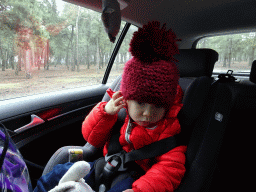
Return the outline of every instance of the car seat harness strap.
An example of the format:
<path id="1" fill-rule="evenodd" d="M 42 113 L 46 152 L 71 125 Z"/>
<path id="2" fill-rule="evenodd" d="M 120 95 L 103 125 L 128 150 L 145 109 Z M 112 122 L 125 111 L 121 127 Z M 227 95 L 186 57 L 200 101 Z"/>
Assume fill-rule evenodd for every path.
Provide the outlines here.
<path id="1" fill-rule="evenodd" d="M 136 150 L 132 150 L 131 152 L 127 153 L 123 150 L 119 142 L 120 133 L 112 135 L 109 146 L 108 150 L 108 154 L 103 158 L 102 158 L 95 163 L 95 175 L 96 191 L 104 192 L 111 188 L 111 184 L 114 178 L 118 172 L 126 172 L 130 170 L 135 161 L 140 160 L 146 159 L 150 159 L 161 155 L 166 153 L 177 146 L 175 137 L 169 137 L 145 146 L 141 148 Z"/>

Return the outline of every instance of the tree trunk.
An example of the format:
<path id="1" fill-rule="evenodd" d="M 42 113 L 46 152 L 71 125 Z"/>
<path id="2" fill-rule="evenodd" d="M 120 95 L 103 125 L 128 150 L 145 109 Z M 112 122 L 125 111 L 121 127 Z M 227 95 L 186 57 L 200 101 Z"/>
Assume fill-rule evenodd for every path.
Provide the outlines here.
<path id="1" fill-rule="evenodd" d="M 72 55 L 73 56 L 71 64 L 71 71 L 74 71 L 75 69 L 75 62 L 74 58 L 75 60 L 74 48 L 73 43 L 74 29 L 74 25 L 72 25 L 71 41 L 71 45 Z"/>
<path id="2" fill-rule="evenodd" d="M 1 44 L 2 44 L 0 40 L 0 54 L 2 62 L 2 71 L 5 71 L 5 64 L 4 59 L 5 61 L 3 51 Z"/>
<path id="3" fill-rule="evenodd" d="M 32 78 L 31 71 L 31 66 L 32 68 L 31 63 L 32 58 L 31 57 L 31 52 L 33 52 L 29 49 L 25 51 L 25 66 L 26 78 L 28 79 Z"/>
<path id="4" fill-rule="evenodd" d="M 228 41 L 230 42 L 229 45 L 229 57 L 228 66 L 230 69 L 232 57 L 232 38 Z"/>
<path id="5" fill-rule="evenodd" d="M 238 63 L 239 65 L 241 61 L 241 55 L 239 55 L 237 59 Z"/>
<path id="6" fill-rule="evenodd" d="M 70 44 L 69 42 L 67 49 L 66 55 L 66 59 L 65 63 L 68 70 L 69 70 L 69 48 Z"/>
<path id="7" fill-rule="evenodd" d="M 50 57 L 49 50 L 49 40 L 47 40 L 46 51 L 46 58 L 45 56 L 46 64 L 46 70 L 49 70 L 49 55 Z"/>
<path id="8" fill-rule="evenodd" d="M 104 56 L 102 52 L 102 50 L 99 51 L 100 65 L 100 69 L 103 69 L 104 68 L 103 64 Z"/>
<path id="9" fill-rule="evenodd" d="M 126 63 L 125 62 L 125 59 L 126 55 L 124 52 L 122 55 L 122 64 Z"/>
<path id="10" fill-rule="evenodd" d="M 2 59 L 2 71 L 5 71 L 5 61 L 6 60 Z"/>
<path id="11" fill-rule="evenodd" d="M 96 57 L 97 53 L 97 47 L 96 50 L 95 54 L 93 54 L 93 61 L 92 59 L 94 67 L 96 67 L 96 59 L 97 55 Z"/>
<path id="12" fill-rule="evenodd" d="M 37 53 L 36 59 L 37 57 L 37 64 L 38 70 L 40 70 L 41 62 L 41 55 L 38 53 L 42 53 L 39 51 Z"/>
<path id="13" fill-rule="evenodd" d="M 19 71 L 21 71 L 21 59 L 22 55 L 21 48 L 19 48 L 18 55 L 18 61 L 16 66 L 15 75 L 18 75 Z"/>
<path id="14" fill-rule="evenodd" d="M 129 58 L 130 60 L 132 57 L 132 56 L 130 52 L 128 52 Z"/>
<path id="15" fill-rule="evenodd" d="M 116 62 L 116 71 L 118 71 L 119 65 L 118 65 L 120 61 L 120 54 L 117 54 L 116 60 L 115 64 Z"/>
<path id="16" fill-rule="evenodd" d="M 2 62 L 2 71 L 5 71 L 6 67 L 6 56 L 4 52 L 2 51 L 1 50 Z"/>
<path id="17" fill-rule="evenodd" d="M 67 69 L 69 70 L 69 53 L 71 41 L 69 41 L 66 54 L 66 63 L 65 61 Z"/>
<path id="18" fill-rule="evenodd" d="M 67 51 L 65 64 L 66 64 L 67 69 L 69 70 L 69 51 Z"/>
<path id="19" fill-rule="evenodd" d="M 71 63 L 71 71 L 75 71 L 76 59 L 75 48 L 72 43 L 72 47 L 71 51 L 72 49 Z"/>
<path id="20" fill-rule="evenodd" d="M 34 68 L 36 64 L 35 63 L 36 60 L 35 55 L 35 49 L 32 48 L 31 51 L 32 51 L 31 55 L 32 53 L 32 62 L 31 64 Z"/>
<path id="21" fill-rule="evenodd" d="M 14 46 L 13 46 L 10 59 L 10 63 L 12 68 L 13 71 L 15 67 L 14 66 Z"/>
<path id="22" fill-rule="evenodd" d="M 78 23 L 80 14 L 81 7 L 79 7 L 78 14 L 76 22 L 77 36 L 76 52 L 76 61 L 77 71 L 79 72 L 80 71 L 79 64 L 79 59 L 78 55 L 79 51 L 78 47 L 79 37 Z"/>
<path id="23" fill-rule="evenodd" d="M 229 69 L 231 65 L 231 59 L 232 59 L 231 57 L 231 53 L 229 53 L 228 60 L 228 65 Z"/>
<path id="24" fill-rule="evenodd" d="M 86 56 L 87 69 L 91 68 L 90 67 L 90 60 L 89 47 L 87 43 Z"/>
<path id="25" fill-rule="evenodd" d="M 10 59 L 10 63 L 13 71 L 14 69 L 14 56 L 12 55 Z"/>
<path id="26" fill-rule="evenodd" d="M 9 46 L 8 45 L 8 49 L 6 52 L 6 66 L 5 64 L 7 70 L 9 68 L 8 64 L 9 64 L 8 60 L 9 62 L 9 51 L 8 50 L 9 50 Z"/>
<path id="27" fill-rule="evenodd" d="M 49 40 L 46 41 L 48 42 L 46 42 L 43 56 L 44 60 L 44 68 L 45 70 L 49 70 Z"/>
<path id="28" fill-rule="evenodd" d="M 227 57 L 225 55 L 224 58 L 223 67 L 226 67 L 226 61 Z"/>
<path id="29" fill-rule="evenodd" d="M 86 42 L 86 59 L 87 69 L 91 68 L 90 67 L 91 61 L 91 49 L 89 49 L 89 42 Z M 86 30 L 86 35 L 88 40 L 92 39 L 91 38 L 91 25 L 89 21 L 90 19 L 89 17 L 86 23 L 86 27 L 87 25 Z M 88 11 L 87 9 L 87 13 L 88 15 Z"/>
<path id="30" fill-rule="evenodd" d="M 99 56 L 100 58 L 99 53 L 99 41 L 97 37 L 96 39 L 97 44 L 96 53 L 96 61 L 97 69 L 96 70 L 98 74 L 99 72 L 100 67 Z"/>
<path id="31" fill-rule="evenodd" d="M 255 47 L 252 47 L 251 52 L 251 54 L 249 56 L 248 66 L 251 66 L 254 58 L 254 55 Z"/>

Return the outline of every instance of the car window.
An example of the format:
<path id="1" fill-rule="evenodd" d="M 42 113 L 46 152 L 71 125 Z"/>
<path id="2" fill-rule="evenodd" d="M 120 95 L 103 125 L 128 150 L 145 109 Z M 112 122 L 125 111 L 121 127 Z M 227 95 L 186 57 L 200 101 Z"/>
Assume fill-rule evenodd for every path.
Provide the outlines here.
<path id="1" fill-rule="evenodd" d="M 132 38 L 134 32 L 138 30 L 138 27 L 131 25 L 127 33 L 119 50 L 112 67 L 107 83 L 111 83 L 121 74 L 122 74 L 124 66 L 127 61 L 133 57 L 129 51 L 129 44 Z"/>
<path id="2" fill-rule="evenodd" d="M 13 0 L 11 1 L 2 1 L 0 13 L 1 18 L 0 43 L 0 100 L 32 95 L 73 88 L 90 86 L 101 83 L 110 57 L 125 23 L 122 20 L 120 31 L 116 39 L 115 43 L 111 43 L 105 30 L 101 18 L 101 13 L 59 0 Z M 121 48 L 117 57 L 124 56 L 125 50 L 127 53 L 127 45 Z M 117 59 L 114 68 L 122 69 L 121 61 Z M 110 79 L 115 77 L 111 77 L 118 71 L 115 71 L 111 74 Z M 124 41 L 128 44 L 128 40 Z M 131 35 L 129 31 L 128 35 Z"/>
<path id="3" fill-rule="evenodd" d="M 228 35 L 219 36 L 202 38 L 198 42 L 196 48 L 209 48 L 214 50 L 219 53 L 219 59 L 216 63 L 213 72 L 219 72 L 224 73 L 229 70 L 233 70 L 235 74 L 236 73 L 243 73 L 247 74 L 250 72 L 252 63 L 255 58 L 255 53 L 256 37 L 255 32 L 250 32 L 252 33 L 247 33 Z"/>

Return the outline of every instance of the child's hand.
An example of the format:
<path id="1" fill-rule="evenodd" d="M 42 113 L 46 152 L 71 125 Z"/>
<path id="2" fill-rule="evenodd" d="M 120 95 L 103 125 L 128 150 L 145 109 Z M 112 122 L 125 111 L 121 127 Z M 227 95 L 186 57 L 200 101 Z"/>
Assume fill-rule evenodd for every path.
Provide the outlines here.
<path id="1" fill-rule="evenodd" d="M 116 114 L 125 106 L 126 106 L 125 100 L 124 100 L 122 95 L 120 90 L 119 92 L 118 90 L 118 92 L 114 93 L 112 99 L 106 104 L 105 108 L 105 112 L 111 115 L 115 115 Z"/>
<path id="2" fill-rule="evenodd" d="M 126 189 L 128 190 L 122 191 L 125 192 L 135 192 L 131 189 Z"/>

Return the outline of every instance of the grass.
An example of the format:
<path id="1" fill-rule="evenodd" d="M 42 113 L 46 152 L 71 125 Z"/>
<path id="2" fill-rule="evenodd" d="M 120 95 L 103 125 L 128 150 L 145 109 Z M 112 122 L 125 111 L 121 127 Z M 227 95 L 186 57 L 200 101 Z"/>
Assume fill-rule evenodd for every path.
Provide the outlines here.
<path id="1" fill-rule="evenodd" d="M 80 71 L 72 71 L 68 70 L 65 66 L 58 65 L 57 67 L 51 66 L 49 70 L 44 70 L 42 67 L 39 71 L 36 67 L 32 69 L 32 78 L 27 80 L 25 73 L 24 68 L 20 71 L 18 75 L 15 75 L 15 70 L 9 69 L 4 70 L 6 71 L 0 71 L 0 100 L 8 99 L 17 97 L 21 97 L 27 95 L 32 95 L 40 93 L 49 92 L 57 90 L 79 87 L 84 87 L 93 85 L 100 84 L 103 78 L 106 69 L 100 69 L 98 74 L 96 69 L 92 65 L 91 69 L 87 69 L 87 67 L 82 65 L 80 67 Z M 111 81 L 115 76 L 117 76 L 122 73 L 122 67 L 120 67 L 120 70 L 116 71 L 114 67 L 110 73 L 110 77 Z"/>
<path id="2" fill-rule="evenodd" d="M 4 84 L 0 83 L 0 89 L 4 89 L 8 88 L 13 89 L 19 87 L 21 87 L 20 83 L 2 83 Z"/>

